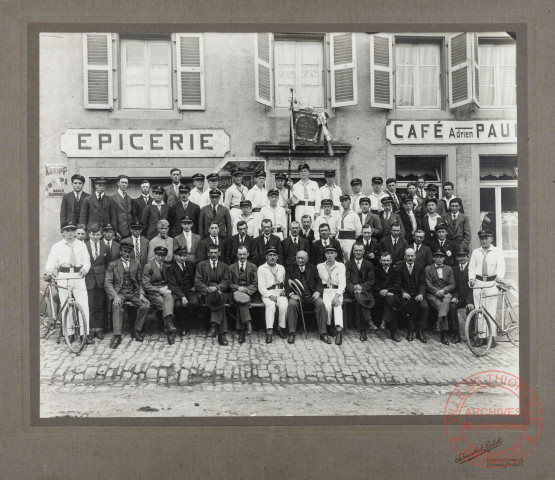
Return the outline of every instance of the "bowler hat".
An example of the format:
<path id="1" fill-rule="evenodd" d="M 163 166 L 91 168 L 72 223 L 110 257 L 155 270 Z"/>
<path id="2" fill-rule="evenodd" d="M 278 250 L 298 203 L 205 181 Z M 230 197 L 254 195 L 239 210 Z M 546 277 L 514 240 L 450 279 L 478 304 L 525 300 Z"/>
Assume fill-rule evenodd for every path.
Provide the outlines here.
<path id="1" fill-rule="evenodd" d="M 395 311 L 399 311 L 401 307 L 401 303 L 400 296 L 396 294 L 392 295 L 387 295 L 385 298 L 387 303 L 389 307 Z"/>
<path id="2" fill-rule="evenodd" d="M 247 293 L 239 291 L 235 291 L 233 294 L 233 298 L 234 302 L 238 305 L 247 305 L 250 303 L 251 299 L 249 295 Z"/>
<path id="3" fill-rule="evenodd" d="M 359 293 L 355 293 L 355 298 L 359 304 L 363 306 L 365 308 L 371 308 L 375 305 L 375 301 L 374 297 L 370 292 L 363 290 Z"/>
<path id="4" fill-rule="evenodd" d="M 212 310 L 218 310 L 222 308 L 225 304 L 225 302 L 221 292 L 217 291 L 210 293 L 206 295 L 205 300 L 206 305 Z"/>
<path id="5" fill-rule="evenodd" d="M 417 318 L 419 311 L 419 305 L 415 300 L 411 298 L 410 300 L 404 299 L 400 311 L 402 317 L 407 320 L 414 320 Z"/>

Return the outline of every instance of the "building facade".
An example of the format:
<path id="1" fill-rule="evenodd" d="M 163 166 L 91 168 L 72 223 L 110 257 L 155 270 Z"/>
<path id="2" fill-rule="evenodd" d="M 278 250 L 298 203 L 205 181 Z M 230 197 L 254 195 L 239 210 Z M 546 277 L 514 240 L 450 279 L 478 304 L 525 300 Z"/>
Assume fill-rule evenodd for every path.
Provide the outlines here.
<path id="1" fill-rule="evenodd" d="M 45 262 L 51 244 L 59 239 L 59 214 L 62 192 L 71 190 L 69 179 L 76 172 L 86 177 L 85 191 L 92 192 L 94 178 L 101 176 L 108 178 L 108 195 L 116 191 L 115 178 L 124 173 L 130 176 L 129 194 L 138 196 L 141 179 L 164 186 L 170 183 L 170 168 L 181 168 L 184 182 L 190 184 L 193 173 L 210 173 L 231 162 L 265 162 L 268 188 L 274 185 L 275 173 L 287 173 L 290 158 L 294 179 L 300 163 L 309 162 L 313 178 L 324 184 L 323 171 L 335 169 L 337 182 L 344 192 L 350 192 L 350 179 L 362 178 L 364 194 L 371 193 L 371 177 L 396 178 L 400 192 L 420 175 L 439 186 L 450 180 L 472 221 L 473 247 L 478 246 L 476 232 L 485 225 L 495 232 L 495 244 L 505 251 L 509 278 L 517 279 L 517 245 L 516 42 L 507 33 L 307 33 L 303 34 L 209 33 L 196 34 L 173 32 L 143 35 L 108 32 L 42 34 L 40 40 L 40 144 L 41 192 L 40 205 L 41 265 Z M 292 87 L 299 105 L 326 111 L 335 155 L 328 156 L 323 144 L 298 144 L 296 150 L 289 152 L 289 92 Z M 244 176 L 248 187 L 252 183 L 253 170 Z"/>

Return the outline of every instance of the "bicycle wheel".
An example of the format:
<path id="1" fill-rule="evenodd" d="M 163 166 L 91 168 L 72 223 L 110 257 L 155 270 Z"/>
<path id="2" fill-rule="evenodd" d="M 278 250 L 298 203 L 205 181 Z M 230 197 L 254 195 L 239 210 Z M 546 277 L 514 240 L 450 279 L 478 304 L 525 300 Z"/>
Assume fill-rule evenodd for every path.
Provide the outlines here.
<path id="1" fill-rule="evenodd" d="M 519 347 L 519 318 L 517 312 L 509 301 L 507 301 L 505 321 L 506 321 L 506 334 L 510 342 L 515 346 Z"/>
<path id="2" fill-rule="evenodd" d="M 39 325 L 40 331 L 40 338 L 45 338 L 54 331 L 55 327 L 55 318 L 52 311 L 52 307 L 48 298 L 47 294 L 41 294 L 40 298 L 39 309 L 39 315 L 40 321 Z"/>
<path id="3" fill-rule="evenodd" d="M 477 356 L 485 355 L 491 346 L 492 338 L 491 328 L 488 320 L 480 309 L 474 309 L 467 317 L 465 325 L 465 331 L 468 345 L 471 351 Z"/>
<path id="4" fill-rule="evenodd" d="M 66 344 L 71 352 L 78 353 L 82 351 L 86 342 L 86 330 L 87 332 L 86 323 L 87 321 L 82 306 L 76 302 L 68 303 L 68 304 L 63 317 L 63 324 L 64 326 L 63 331 Z M 70 338 L 69 330 L 74 330 L 73 340 Z"/>

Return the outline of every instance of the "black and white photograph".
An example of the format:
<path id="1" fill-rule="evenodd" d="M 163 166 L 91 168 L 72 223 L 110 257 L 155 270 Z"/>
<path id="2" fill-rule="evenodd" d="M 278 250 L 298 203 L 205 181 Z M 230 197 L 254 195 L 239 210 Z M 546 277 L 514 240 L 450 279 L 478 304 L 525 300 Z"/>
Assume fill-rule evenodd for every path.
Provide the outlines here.
<path id="1" fill-rule="evenodd" d="M 40 418 L 301 417 L 443 415 L 448 396 L 462 380 L 482 371 L 501 371 L 519 377 L 519 293 L 517 113 L 517 35 L 506 31 L 300 31 L 292 26 L 291 31 L 197 32 L 159 29 L 78 32 L 42 31 L 39 36 L 39 238 L 40 322 L 31 322 L 31 335 L 40 336 Z M 472 406 L 517 408 L 520 400 L 510 393 L 482 393 Z"/>

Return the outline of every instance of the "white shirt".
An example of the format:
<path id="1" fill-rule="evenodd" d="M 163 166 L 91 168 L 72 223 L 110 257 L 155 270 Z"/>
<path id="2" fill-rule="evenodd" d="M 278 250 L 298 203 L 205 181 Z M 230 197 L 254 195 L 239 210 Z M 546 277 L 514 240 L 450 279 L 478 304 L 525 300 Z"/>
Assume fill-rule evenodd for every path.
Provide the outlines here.
<path id="1" fill-rule="evenodd" d="M 50 252 L 46 263 L 45 272 L 47 274 L 51 274 L 60 267 L 67 267 L 71 266 L 70 262 L 72 249 L 69 243 L 64 239 L 53 245 Z M 73 250 L 75 257 L 75 266 L 82 266 L 87 273 L 91 266 L 89 254 L 85 243 L 76 240 L 73 244 Z"/>
<path id="2" fill-rule="evenodd" d="M 345 231 L 355 231 L 355 237 L 361 236 L 362 229 L 362 225 L 359 217 L 354 211 L 350 210 L 343 214 L 341 219 L 340 226 L 340 230 Z"/>
<path id="3" fill-rule="evenodd" d="M 283 188 L 282 190 L 277 189 L 279 193 L 280 197 L 277 204 L 285 208 L 288 206 L 288 190 L 287 188 Z"/>
<path id="4" fill-rule="evenodd" d="M 277 264 L 273 267 L 271 267 L 266 263 L 257 268 L 258 278 L 258 289 L 263 299 L 264 298 L 268 298 L 272 295 L 278 296 L 284 289 L 276 289 L 268 290 L 268 287 L 270 287 L 277 283 L 283 283 L 285 278 L 285 268 L 281 265 Z"/>
<path id="5" fill-rule="evenodd" d="M 411 210 L 407 212 L 407 213 L 410 219 L 412 227 L 413 233 L 417 228 L 417 224 L 415 216 L 413 211 Z"/>
<path id="6" fill-rule="evenodd" d="M 445 201 L 447 208 L 448 212 L 450 208 L 450 201 L 457 197 L 455 197 L 454 195 L 449 198 L 451 199 L 446 199 L 448 198 L 444 196 L 441 200 Z"/>
<path id="7" fill-rule="evenodd" d="M 319 188 L 321 200 L 326 199 L 331 199 L 335 207 L 340 207 L 340 198 L 342 194 L 342 189 L 338 186 L 333 183 L 331 189 L 327 184 Z"/>
<path id="8" fill-rule="evenodd" d="M 200 208 L 211 204 L 210 197 L 210 191 L 213 189 L 208 189 L 203 192 L 203 193 L 200 198 L 199 203 Z M 224 200 L 224 196 L 223 192 L 219 189 L 214 189 L 219 191 L 221 195 L 220 196 L 219 204 L 224 206 L 223 198 Z"/>
<path id="9" fill-rule="evenodd" d="M 225 192 L 224 200 L 223 204 L 228 208 L 235 207 L 240 207 L 241 200 L 245 199 L 248 192 L 248 188 L 243 185 L 237 185 L 233 183 Z"/>
<path id="10" fill-rule="evenodd" d="M 267 192 L 265 188 L 259 188 L 256 184 L 247 192 L 246 199 L 251 201 L 253 210 L 255 208 L 261 208 L 268 205 L 269 201 L 267 196 Z"/>
<path id="11" fill-rule="evenodd" d="M 200 191 L 196 188 L 193 188 L 190 193 L 189 197 L 189 201 L 190 201 L 198 205 L 200 205 L 201 199 L 204 192 L 205 191 Z"/>
<path id="12" fill-rule="evenodd" d="M 436 226 L 437 222 L 441 217 L 436 212 L 433 217 L 428 214 L 427 213 L 428 218 L 428 222 L 431 230 L 434 230 Z"/>
<path id="13" fill-rule="evenodd" d="M 242 216 L 242 215 L 236 218 L 233 224 L 232 231 L 232 235 L 238 234 L 237 225 L 239 221 L 245 221 L 247 224 L 247 229 L 248 234 L 254 237 L 259 235 L 258 228 L 259 230 L 260 225 L 255 215 L 252 213 L 246 218 Z"/>
<path id="14" fill-rule="evenodd" d="M 477 275 L 482 276 L 482 266 L 484 255 L 486 256 L 487 266 L 487 272 L 488 276 L 496 276 L 503 279 L 505 275 L 505 259 L 502 250 L 492 245 L 485 253 L 482 247 L 476 248 L 472 253 L 469 263 L 469 267 L 468 274 L 469 280 L 475 280 Z"/>
<path id="15" fill-rule="evenodd" d="M 126 198 L 127 194 L 120 189 L 118 187 L 118 189 L 117 193 L 124 199 Z"/>
<path id="16" fill-rule="evenodd" d="M 274 209 L 269 204 L 261 208 L 259 219 L 261 223 L 263 220 L 268 219 L 272 221 L 273 228 L 280 227 L 283 229 L 285 229 L 287 225 L 287 218 L 286 213 L 284 207 L 278 206 Z"/>
<path id="17" fill-rule="evenodd" d="M 330 235 L 335 237 L 340 227 L 340 223 L 341 217 L 337 211 L 333 212 L 333 210 L 329 217 L 322 215 L 318 216 L 315 220 L 313 224 L 314 230 L 314 236 L 315 240 L 320 240 L 319 229 L 319 225 L 327 223 L 330 227 Z"/>
<path id="18" fill-rule="evenodd" d="M 308 180 L 308 182 L 304 183 L 300 180 L 293 185 L 291 193 L 301 202 L 305 202 L 310 201 L 315 203 L 314 207 L 318 213 L 319 212 L 321 199 L 320 194 L 320 189 L 317 183 L 312 180 Z"/>
<path id="19" fill-rule="evenodd" d="M 381 192 L 377 194 L 373 192 L 369 195 L 370 202 L 371 200 L 371 205 L 370 209 L 372 210 L 383 211 L 383 207 L 381 203 L 381 199 L 385 197 L 389 197 L 389 194 L 385 192 Z"/>
<path id="20" fill-rule="evenodd" d="M 317 269 L 320 277 L 324 286 L 324 288 L 328 288 L 328 284 L 333 285 L 338 285 L 337 293 L 343 294 L 346 287 L 346 269 L 344 264 L 336 261 L 330 269 L 325 262 L 321 263 L 317 265 Z"/>
<path id="21" fill-rule="evenodd" d="M 183 229 L 182 234 L 185 240 L 188 251 L 190 251 L 192 246 L 192 231 L 186 232 Z"/>
<path id="22" fill-rule="evenodd" d="M 362 212 L 359 202 L 361 198 L 365 197 L 366 195 L 362 193 L 362 190 L 360 193 L 356 194 L 351 193 L 350 195 L 351 201 L 350 208 L 357 214 Z"/>

